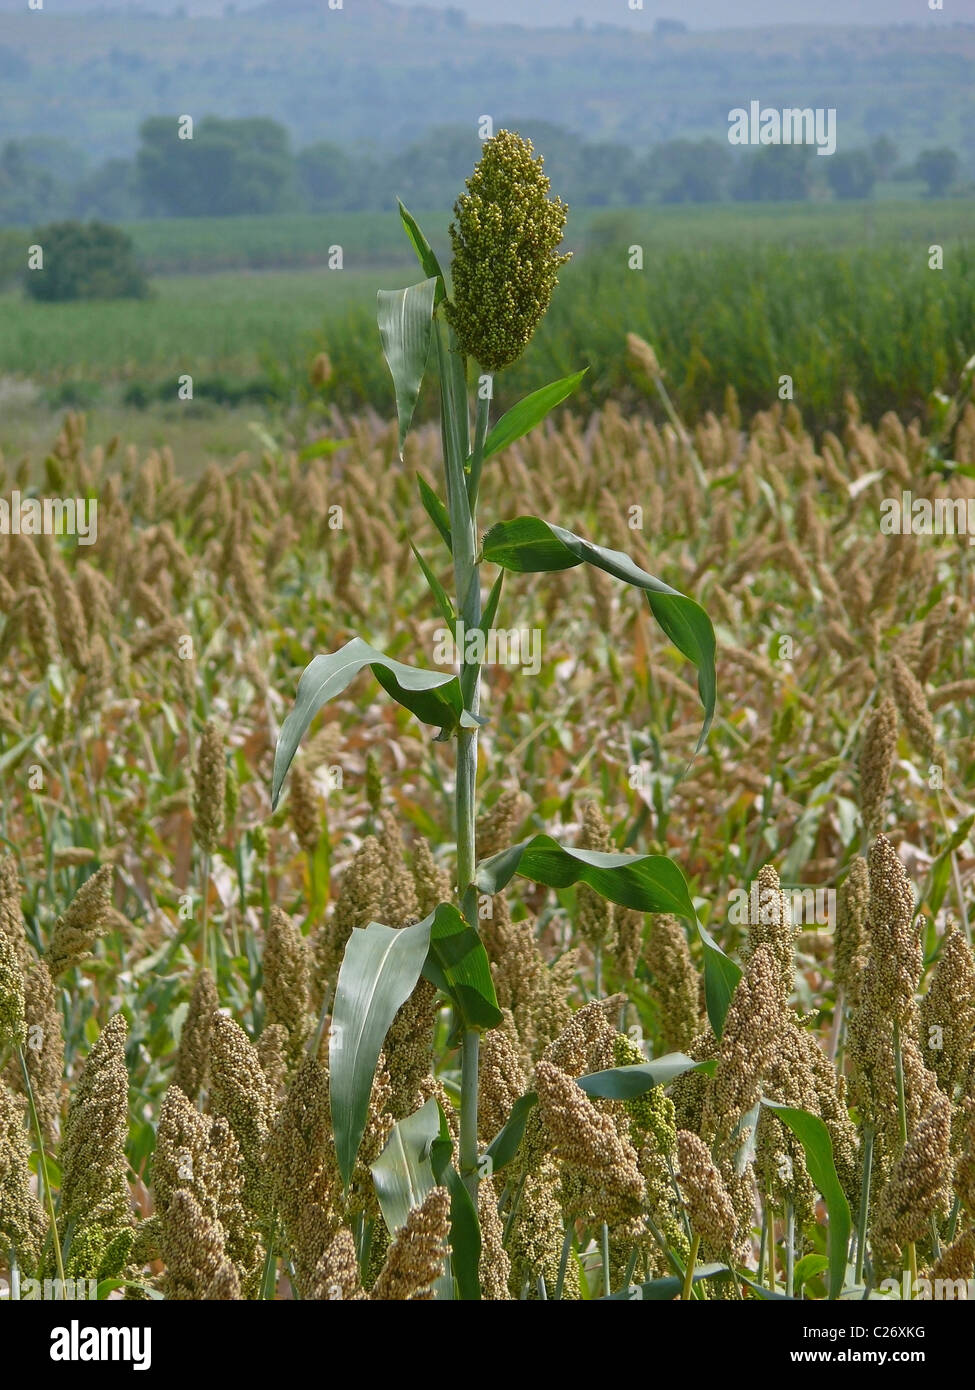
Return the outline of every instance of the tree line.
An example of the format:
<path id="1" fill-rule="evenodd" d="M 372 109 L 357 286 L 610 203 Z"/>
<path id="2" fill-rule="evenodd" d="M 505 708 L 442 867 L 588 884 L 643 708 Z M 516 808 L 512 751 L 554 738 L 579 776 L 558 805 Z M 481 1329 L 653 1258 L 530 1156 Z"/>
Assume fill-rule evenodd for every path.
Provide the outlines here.
<path id="1" fill-rule="evenodd" d="M 479 153 L 477 135 L 468 127 L 444 126 L 393 155 L 321 140 L 294 151 L 287 128 L 266 117 L 231 119 L 207 115 L 190 128 L 175 116 L 148 118 L 140 127 L 140 143 L 133 159 L 113 158 L 80 175 L 78 154 L 69 143 L 46 137 L 8 140 L 0 150 L 0 225 L 24 225 L 56 218 L 98 218 L 125 222 L 147 217 L 231 216 L 245 214 L 390 210 L 397 195 L 420 210 L 449 209 Z M 548 121 L 511 121 L 543 153 L 554 188 L 573 206 L 639 206 L 654 202 L 796 201 L 814 197 L 869 198 L 878 180 L 921 180 L 929 196 L 942 196 L 957 186 L 961 167 L 957 153 L 946 147 L 924 150 L 911 163 L 900 163 L 896 144 L 884 135 L 865 146 L 818 159 L 810 146 L 772 146 L 741 151 L 718 139 L 672 139 L 640 152 L 618 142 L 588 141 Z"/>

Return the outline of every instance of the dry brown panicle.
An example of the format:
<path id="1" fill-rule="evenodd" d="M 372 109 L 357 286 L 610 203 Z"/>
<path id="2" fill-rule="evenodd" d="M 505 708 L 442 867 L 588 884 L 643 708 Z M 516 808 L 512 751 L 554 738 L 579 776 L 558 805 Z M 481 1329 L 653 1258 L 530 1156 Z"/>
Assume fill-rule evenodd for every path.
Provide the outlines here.
<path id="1" fill-rule="evenodd" d="M 91 955 L 95 941 L 106 934 L 116 923 L 112 906 L 113 866 L 104 863 L 78 890 L 64 914 L 57 919 L 46 955 L 47 966 L 53 979 Z"/>
<path id="2" fill-rule="evenodd" d="M 962 932 L 956 924 L 949 924 L 938 959 L 931 976 L 927 991 L 920 1005 L 920 1034 L 925 1064 L 937 1075 L 939 1086 L 952 1099 L 957 1087 L 963 1084 L 975 1051 L 975 960 Z"/>
<path id="3" fill-rule="evenodd" d="M 295 924 L 282 909 L 276 906 L 271 909 L 265 939 L 263 958 L 263 983 L 266 1024 L 279 1024 L 287 1031 L 287 1059 L 292 1067 L 297 1063 L 310 1031 L 309 1002 L 310 966 L 308 944 Z"/>
<path id="4" fill-rule="evenodd" d="M 197 974 L 180 1038 L 172 1080 L 190 1100 L 195 1102 L 202 1088 L 206 1086 L 208 1078 L 213 1017 L 218 1008 L 218 998 L 215 984 L 209 970 L 204 968 Z"/>
<path id="5" fill-rule="evenodd" d="M 442 1274 L 448 1245 L 450 1199 L 446 1188 L 436 1187 L 430 1191 L 419 1206 L 412 1208 L 404 1224 L 397 1233 L 378 1278 L 369 1296 L 374 1301 L 400 1301 L 422 1299 L 429 1294 L 436 1279 Z"/>

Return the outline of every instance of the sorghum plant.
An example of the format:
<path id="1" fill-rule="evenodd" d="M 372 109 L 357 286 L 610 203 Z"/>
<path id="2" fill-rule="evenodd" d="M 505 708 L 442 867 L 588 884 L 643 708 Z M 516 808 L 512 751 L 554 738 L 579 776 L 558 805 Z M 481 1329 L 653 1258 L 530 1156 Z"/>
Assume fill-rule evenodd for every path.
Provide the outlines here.
<path id="1" fill-rule="evenodd" d="M 558 253 L 568 209 L 548 196 L 549 182 L 529 142 L 504 129 L 490 139 L 455 209 L 451 286 L 416 221 L 400 204 L 402 222 L 427 279 L 399 292 L 380 292 L 378 320 L 382 346 L 395 386 L 401 456 L 429 358 L 435 354 L 439 376 L 444 495 L 418 477 L 421 500 L 451 557 L 454 593 L 449 596 L 430 562 L 413 549 L 438 609 L 455 640 L 457 674 L 404 665 L 357 636 L 333 653 L 314 658 L 300 679 L 296 702 L 277 739 L 272 795 L 275 804 L 300 742 L 316 712 L 368 666 L 389 694 L 454 748 L 455 896 L 439 902 L 422 920 L 370 921 L 348 933 L 334 990 L 329 1047 L 330 1106 L 338 1164 L 347 1192 L 353 1182 L 384 1039 L 416 991 L 432 985 L 449 1000 L 461 1062 L 459 1132 L 454 1145 L 446 1114 L 433 1097 L 416 1114 L 403 1116 L 375 1174 L 380 1204 L 391 1238 L 411 1218 L 402 1191 L 429 1193 L 443 1185 L 450 1193 L 452 1273 L 437 1284 L 442 1296 L 480 1297 L 479 1177 L 493 1173 L 498 1151 L 479 1152 L 479 1053 L 482 1034 L 503 1024 L 487 954 L 478 932 L 480 894 L 492 905 L 515 874 L 555 888 L 572 886 L 630 912 L 672 912 L 697 921 L 680 869 L 663 856 L 611 854 L 602 849 L 568 849 L 543 834 L 476 861 L 478 730 L 488 721 L 480 702 L 482 666 L 499 611 L 503 574 L 557 571 L 585 564 L 645 591 L 656 622 L 697 668 L 705 738 L 715 703 L 714 632 L 700 605 L 648 574 L 620 551 L 601 548 L 553 522 L 529 514 L 498 522 L 480 538 L 477 503 L 482 469 L 498 453 L 538 425 L 575 389 L 585 372 L 561 379 L 525 398 L 490 427 L 493 376 L 521 357 L 547 309 L 565 256 Z M 500 571 L 485 601 L 481 587 L 485 563 Z M 472 433 L 468 385 L 469 363 L 477 367 Z M 553 1100 L 558 1112 L 571 1127 L 573 1109 Z M 571 1082 L 577 1108 L 593 1107 Z M 631 1170 L 636 1187 L 644 1187 L 633 1156 Z"/>

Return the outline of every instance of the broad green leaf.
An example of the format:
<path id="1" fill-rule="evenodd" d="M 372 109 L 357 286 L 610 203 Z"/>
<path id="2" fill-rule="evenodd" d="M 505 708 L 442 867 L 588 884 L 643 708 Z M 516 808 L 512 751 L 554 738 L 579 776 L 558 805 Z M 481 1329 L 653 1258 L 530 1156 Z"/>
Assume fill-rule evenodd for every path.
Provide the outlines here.
<path id="1" fill-rule="evenodd" d="M 419 550 L 411 541 L 411 548 L 418 562 L 443 618 L 448 625 L 452 627 L 456 617 L 449 598 L 441 583 L 427 564 Z"/>
<path id="2" fill-rule="evenodd" d="M 432 915 L 429 953 L 423 967 L 423 975 L 449 997 L 466 1028 L 488 1029 L 498 1026 L 504 1019 L 499 1008 L 487 953 L 477 932 L 452 904 L 440 903 Z"/>
<path id="3" fill-rule="evenodd" d="M 442 537 L 448 551 L 452 553 L 452 543 L 449 518 L 447 510 L 442 501 L 418 472 L 416 475 L 419 493 L 422 504 Z"/>
<path id="4" fill-rule="evenodd" d="M 411 1210 L 419 1206 L 437 1183 L 432 1162 L 433 1149 L 440 1136 L 440 1111 L 436 1097 L 431 1097 L 418 1111 L 394 1124 L 388 1140 L 379 1157 L 370 1167 L 383 1218 L 391 1234 L 395 1235 L 405 1222 Z"/>
<path id="5" fill-rule="evenodd" d="M 810 1177 L 824 1198 L 829 1218 L 828 1234 L 829 1298 L 837 1299 L 843 1289 L 851 1225 L 850 1208 L 836 1173 L 829 1131 L 822 1120 L 804 1109 L 791 1107 L 762 1098 L 762 1104 L 790 1128 L 801 1143 Z"/>
<path id="6" fill-rule="evenodd" d="M 655 1087 L 668 1085 L 680 1076 L 692 1070 L 713 1071 L 716 1064 L 714 1060 L 696 1061 L 682 1053 L 671 1053 L 645 1063 L 625 1065 L 582 1076 L 576 1082 L 589 1097 L 617 1100 L 629 1100 L 644 1094 Z"/>
<path id="7" fill-rule="evenodd" d="M 377 291 L 378 312 L 377 318 L 383 351 L 394 381 L 399 427 L 399 455 L 402 460 L 404 442 L 412 420 L 430 350 L 437 279 L 432 278 L 416 285 L 395 291 Z"/>
<path id="8" fill-rule="evenodd" d="M 609 901 L 644 912 L 671 913 L 695 922 L 696 915 L 684 878 L 677 866 L 664 856 L 611 854 L 564 848 L 548 835 L 538 835 L 482 862 L 477 868 L 476 881 L 482 891 L 491 894 L 499 893 L 516 873 L 538 883 L 557 888 L 567 888 L 582 881 Z"/>
<path id="9" fill-rule="evenodd" d="M 447 1188 L 450 1198 L 450 1267 L 461 1298 L 466 1301 L 480 1301 L 479 1267 L 481 1251 L 481 1238 L 477 1212 L 470 1195 L 452 1162 L 453 1144 L 443 1108 L 438 1106 L 441 1133 L 433 1146 L 432 1159 L 433 1173 L 438 1184 Z"/>
<path id="10" fill-rule="evenodd" d="M 486 1151 L 486 1155 L 491 1161 L 490 1173 L 494 1175 L 513 1160 L 524 1136 L 529 1114 L 539 1099 L 536 1092 L 527 1092 L 514 1103 L 508 1119 L 501 1131 L 495 1137 Z"/>
<path id="11" fill-rule="evenodd" d="M 706 1006 L 710 1023 L 716 1038 L 720 1040 L 731 998 L 742 975 L 740 967 L 725 954 L 702 924 L 698 923 L 698 930 L 704 949 L 704 974 Z"/>
<path id="12" fill-rule="evenodd" d="M 673 643 L 697 667 L 699 694 L 706 714 L 696 749 L 703 745 L 713 718 L 716 698 L 715 639 L 713 627 L 707 613 L 699 604 L 644 571 L 623 553 L 595 545 L 561 527 L 532 516 L 522 516 L 494 526 L 484 537 L 483 556 L 485 560 L 517 572 L 547 572 L 571 568 L 586 562 L 629 584 L 644 590 L 656 621 Z"/>
<path id="13" fill-rule="evenodd" d="M 342 693 L 363 669 L 369 665 L 386 692 L 425 723 L 450 730 L 465 721 L 459 681 L 450 672 L 410 667 L 387 656 L 356 636 L 334 653 L 319 655 L 310 662 L 300 678 L 294 706 L 282 725 L 276 747 L 272 781 L 272 808 L 276 808 L 283 782 L 301 740 L 315 715 L 329 700 Z"/>
<path id="14" fill-rule="evenodd" d="M 428 277 L 435 278 L 438 282 L 435 300 L 435 308 L 446 296 L 446 288 L 444 276 L 438 260 L 417 222 L 405 207 L 401 200 L 397 200 L 401 220 L 423 270 Z"/>
<path id="15" fill-rule="evenodd" d="M 828 1257 L 817 1252 L 810 1252 L 799 1259 L 795 1266 L 794 1276 L 796 1288 L 800 1288 L 806 1283 L 812 1280 L 827 1269 L 829 1264 Z"/>
<path id="16" fill-rule="evenodd" d="M 682 1292 L 683 1278 L 674 1275 L 659 1277 L 641 1284 L 636 1284 L 602 1297 L 597 1301 L 672 1301 Z M 691 1280 L 695 1284 L 709 1278 L 727 1278 L 731 1273 L 725 1264 L 713 1263 L 696 1266 Z"/>
<path id="17" fill-rule="evenodd" d="M 387 1032 L 397 1012 L 411 994 L 421 974 L 429 948 L 433 913 L 417 924 L 397 930 L 375 922 L 352 931 L 339 971 L 331 1023 L 329 1056 L 331 1109 L 338 1166 L 344 1183 L 348 1188 L 365 1126 L 376 1064 Z"/>
<path id="18" fill-rule="evenodd" d="M 505 413 L 488 434 L 484 447 L 484 461 L 499 452 L 526 434 L 546 417 L 548 413 L 573 393 L 589 369 L 585 368 L 581 371 L 552 383 L 530 394 Z"/>

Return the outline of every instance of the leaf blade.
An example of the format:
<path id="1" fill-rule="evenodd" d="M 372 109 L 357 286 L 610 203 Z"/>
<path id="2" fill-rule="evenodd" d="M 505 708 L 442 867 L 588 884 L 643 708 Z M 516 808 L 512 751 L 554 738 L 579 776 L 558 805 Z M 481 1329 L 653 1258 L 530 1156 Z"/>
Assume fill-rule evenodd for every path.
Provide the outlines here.
<path id="1" fill-rule="evenodd" d="M 585 368 L 579 372 L 565 377 L 529 394 L 503 415 L 490 431 L 485 441 L 483 459 L 487 460 L 525 435 L 546 417 L 550 412 L 575 391 L 589 369 Z"/>
<path id="2" fill-rule="evenodd" d="M 411 424 L 430 351 L 437 280 L 432 278 L 397 291 L 377 291 L 377 320 L 383 352 L 393 378 L 399 426 L 399 456 L 402 461 L 404 442 Z"/>

